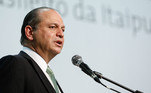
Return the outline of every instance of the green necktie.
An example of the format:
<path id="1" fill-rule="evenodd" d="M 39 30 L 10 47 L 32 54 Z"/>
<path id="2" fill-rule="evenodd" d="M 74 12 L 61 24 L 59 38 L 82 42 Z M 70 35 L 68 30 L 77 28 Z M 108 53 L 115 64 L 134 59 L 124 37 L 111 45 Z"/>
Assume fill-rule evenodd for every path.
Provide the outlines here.
<path id="1" fill-rule="evenodd" d="M 59 91 L 56 81 L 55 77 L 52 71 L 48 65 L 46 72 L 48 73 L 48 74 L 53 83 L 56 93 L 59 93 Z"/>

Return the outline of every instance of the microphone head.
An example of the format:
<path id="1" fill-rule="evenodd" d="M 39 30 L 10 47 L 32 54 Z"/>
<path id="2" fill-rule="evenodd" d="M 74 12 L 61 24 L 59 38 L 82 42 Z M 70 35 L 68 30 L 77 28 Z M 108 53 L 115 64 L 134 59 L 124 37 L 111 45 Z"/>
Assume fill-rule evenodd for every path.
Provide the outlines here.
<path id="1" fill-rule="evenodd" d="M 74 55 L 72 58 L 72 63 L 77 66 L 79 67 L 79 66 L 83 61 L 82 62 L 82 57 L 78 55 Z"/>

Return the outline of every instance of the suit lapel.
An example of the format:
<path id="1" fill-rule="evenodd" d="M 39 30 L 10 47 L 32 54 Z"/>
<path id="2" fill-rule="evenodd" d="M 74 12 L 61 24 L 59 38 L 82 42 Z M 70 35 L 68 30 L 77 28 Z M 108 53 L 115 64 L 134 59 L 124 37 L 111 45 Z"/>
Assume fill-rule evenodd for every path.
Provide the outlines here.
<path id="1" fill-rule="evenodd" d="M 61 93 L 63 93 L 63 91 L 60 86 L 58 82 L 57 83 L 57 84 Z"/>
<path id="2" fill-rule="evenodd" d="M 18 54 L 20 55 L 24 57 L 25 57 L 35 70 L 38 75 L 46 88 L 48 92 L 49 93 L 56 93 L 53 87 L 49 81 L 40 68 L 34 60 L 29 56 L 27 56 L 29 55 L 22 51 Z M 63 92 L 62 91 L 62 93 L 63 93 Z"/>

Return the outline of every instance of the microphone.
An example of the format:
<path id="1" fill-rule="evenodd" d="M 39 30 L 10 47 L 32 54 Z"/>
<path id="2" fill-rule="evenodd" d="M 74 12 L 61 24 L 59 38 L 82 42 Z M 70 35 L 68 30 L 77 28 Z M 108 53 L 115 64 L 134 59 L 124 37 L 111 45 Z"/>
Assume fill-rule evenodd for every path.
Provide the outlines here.
<path id="1" fill-rule="evenodd" d="M 82 57 L 78 55 L 74 55 L 72 58 L 72 63 L 76 66 L 80 67 L 82 71 L 91 77 L 97 82 L 100 83 L 100 80 L 99 79 L 95 74 L 89 67 L 89 66 L 82 61 Z"/>
<path id="2" fill-rule="evenodd" d="M 83 62 L 82 57 L 78 55 L 74 55 L 72 58 L 72 63 L 76 66 L 80 67 L 82 71 L 91 77 L 97 82 L 101 84 L 105 87 L 115 92 L 120 93 L 122 93 L 112 88 L 110 88 L 102 83 L 100 82 L 99 77 L 101 80 L 101 78 L 110 82 L 124 89 L 133 93 L 144 93 L 142 92 L 137 90 L 135 91 L 124 86 L 115 82 L 116 81 L 113 81 L 103 76 L 101 73 L 94 71 L 91 70 L 88 65 Z"/>

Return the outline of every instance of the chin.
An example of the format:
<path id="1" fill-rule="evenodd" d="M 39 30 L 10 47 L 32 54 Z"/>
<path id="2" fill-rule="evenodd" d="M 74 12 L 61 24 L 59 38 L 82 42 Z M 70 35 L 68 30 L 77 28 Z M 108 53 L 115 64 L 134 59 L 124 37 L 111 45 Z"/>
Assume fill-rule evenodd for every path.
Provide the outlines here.
<path id="1" fill-rule="evenodd" d="M 55 50 L 56 55 L 57 54 L 60 54 L 61 53 L 61 49 L 59 49 Z"/>
<path id="2" fill-rule="evenodd" d="M 53 53 L 55 55 L 60 54 L 62 49 L 61 47 L 56 47 L 52 49 L 51 48 L 51 53 Z"/>

